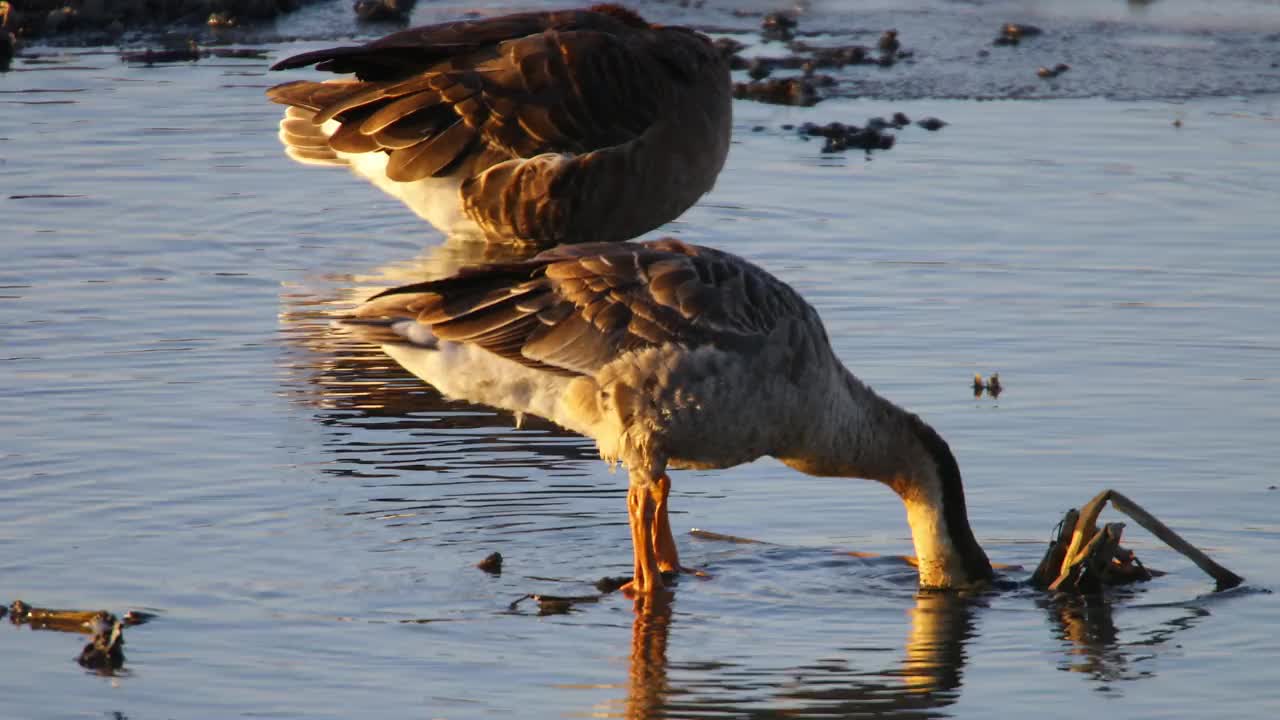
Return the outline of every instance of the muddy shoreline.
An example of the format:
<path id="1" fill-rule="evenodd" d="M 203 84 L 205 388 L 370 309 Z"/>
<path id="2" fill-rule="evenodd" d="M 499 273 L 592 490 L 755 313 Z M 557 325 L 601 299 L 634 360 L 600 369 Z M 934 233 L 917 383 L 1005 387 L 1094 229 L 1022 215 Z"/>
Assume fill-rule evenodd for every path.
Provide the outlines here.
<path id="1" fill-rule="evenodd" d="M 1119 5 L 1102 16 L 996 4 L 962 7 L 929 4 L 900 8 L 863 8 L 854 3 L 825 3 L 800 12 L 780 10 L 770 3 L 697 2 L 631 2 L 650 21 L 694 26 L 720 40 L 735 58 L 734 78 L 740 97 L 808 106 L 832 97 L 902 100 L 929 98 L 976 100 L 1102 97 L 1121 100 L 1155 99 L 1177 101 L 1200 97 L 1280 93 L 1280 11 L 1257 18 L 1198 15 L 1195 4 L 1171 2 Z M 183 49 L 192 46 L 259 45 L 300 40 L 314 41 L 376 37 L 408 24 L 426 24 L 497 12 L 499 8 L 383 0 L 175 0 L 159 4 L 135 0 L 39 0 L 12 7 L 2 35 L 15 41 L 17 68 L 23 57 L 37 56 L 51 47 L 119 47 L 125 52 Z M 385 11 L 400 12 L 387 22 Z"/>

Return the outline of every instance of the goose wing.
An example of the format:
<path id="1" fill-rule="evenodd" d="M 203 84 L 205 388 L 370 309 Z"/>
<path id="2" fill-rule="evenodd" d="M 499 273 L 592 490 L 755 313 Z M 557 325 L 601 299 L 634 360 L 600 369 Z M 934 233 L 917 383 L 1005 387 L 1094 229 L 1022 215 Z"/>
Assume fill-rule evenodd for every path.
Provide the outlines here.
<path id="1" fill-rule="evenodd" d="M 465 158 L 481 159 L 480 168 L 508 159 L 527 158 L 544 153 L 583 153 L 628 142 L 643 134 L 657 117 L 671 82 L 690 82 L 705 54 L 705 38 L 690 31 L 662 34 L 629 11 L 608 5 L 593 10 L 527 13 L 423 27 L 399 32 L 368 44 L 310 52 L 281 61 L 273 70 L 316 65 L 318 69 L 355 75 L 356 80 L 331 82 L 293 82 L 272 87 L 267 94 L 272 101 L 313 110 L 315 124 L 337 119 L 341 126 L 329 140 L 335 150 L 357 153 L 381 150 L 389 153 L 387 175 L 401 183 L 452 173 Z"/>
<path id="2" fill-rule="evenodd" d="M 687 347 L 709 346 L 749 354 L 759 349 L 780 329 L 788 331 L 789 342 L 826 343 L 826 336 L 816 312 L 786 284 L 734 255 L 669 239 L 640 243 L 597 243 L 556 248 L 523 262 L 469 268 L 450 278 L 391 289 L 372 298 L 356 312 L 361 317 L 413 317 L 443 340 L 471 343 L 525 365 L 569 375 L 589 375 L 628 352 L 672 344 Z"/>

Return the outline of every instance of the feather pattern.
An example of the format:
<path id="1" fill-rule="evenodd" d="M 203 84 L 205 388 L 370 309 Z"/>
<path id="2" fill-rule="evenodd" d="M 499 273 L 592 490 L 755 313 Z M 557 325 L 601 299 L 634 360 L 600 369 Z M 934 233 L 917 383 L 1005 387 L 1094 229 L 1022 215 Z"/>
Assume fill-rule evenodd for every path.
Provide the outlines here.
<path id="1" fill-rule="evenodd" d="M 677 216 L 711 188 L 727 154 L 730 118 L 729 76 L 726 62 L 705 36 L 685 28 L 649 25 L 633 13 L 616 6 L 598 6 L 593 9 L 526 13 L 413 28 L 361 46 L 340 47 L 300 54 L 275 64 L 273 70 L 310 66 L 355 77 L 336 81 L 283 83 L 266 91 L 271 101 L 311 111 L 314 124 L 338 123 L 329 141 L 334 150 L 349 154 L 388 153 L 387 173 L 393 182 L 408 183 L 457 174 L 462 183 L 458 200 L 465 213 L 491 237 L 550 246 L 564 242 L 628 239 Z M 637 207 L 612 213 L 618 197 L 629 197 Z M 299 134 L 280 134 L 284 143 Z"/>
<path id="2" fill-rule="evenodd" d="M 640 243 L 602 243 L 568 246 L 544 252 L 529 261 L 467 269 L 451 278 L 395 288 L 373 298 L 360 309 L 361 317 L 396 316 L 416 318 L 442 340 L 470 343 L 530 367 L 551 367 L 564 374 L 591 375 L 623 353 L 668 345 L 704 346 L 749 353 L 782 324 L 795 321 L 816 327 L 823 342 L 827 339 L 814 310 L 788 286 L 733 255 L 671 239 Z"/>

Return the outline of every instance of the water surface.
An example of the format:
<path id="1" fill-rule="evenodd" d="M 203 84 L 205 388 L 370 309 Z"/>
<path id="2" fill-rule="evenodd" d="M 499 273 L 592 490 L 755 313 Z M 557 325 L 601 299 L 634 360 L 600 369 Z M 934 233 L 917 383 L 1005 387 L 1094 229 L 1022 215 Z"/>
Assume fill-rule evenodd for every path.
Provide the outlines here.
<path id="1" fill-rule="evenodd" d="M 913 572 L 891 558 L 858 559 L 845 550 L 899 554 L 911 548 L 904 516 L 893 494 L 870 482 L 803 477 L 770 460 L 722 472 L 676 474 L 672 523 L 767 540 L 741 545 L 679 537 L 685 560 L 715 577 L 682 580 L 671 604 L 641 615 L 619 595 L 552 617 L 510 602 L 527 593 L 587 594 L 594 579 L 630 568 L 624 474 L 610 474 L 589 442 L 532 419 L 517 430 L 510 415 L 445 400 L 330 322 L 375 289 L 474 260 L 475 248 L 448 246 L 404 208 L 340 170 L 294 166 L 277 149 L 266 60 L 208 60 L 181 66 L 131 67 L 110 50 L 61 50 L 0 77 L 0 403 L 0 570 L 5 596 L 47 606 L 152 610 L 159 618 L 128 633 L 126 671 L 104 679 L 74 664 L 81 638 L 0 626 L 10 670 L 0 680 L 0 715 L 7 717 L 664 717 L 1016 717 L 1269 717 L 1279 705 L 1275 597 L 1280 409 L 1280 250 L 1275 241 L 1275 189 L 1280 183 L 1280 94 L 1241 92 L 1073 92 L 1054 100 L 981 102 L 950 93 L 876 91 L 803 109 L 736 104 L 735 145 L 716 191 L 661 233 L 738 252 L 793 284 L 821 311 L 840 357 L 878 391 L 925 416 L 952 444 L 965 475 L 973 527 L 995 561 L 1034 566 L 1059 515 L 1107 486 L 1123 490 L 1247 579 L 1246 588 L 1218 595 L 1192 565 L 1132 526 L 1130 544 L 1168 577 L 1100 604 L 1056 601 L 1022 589 L 969 598 L 915 592 Z M 887 153 L 827 155 L 780 126 L 894 113 L 947 119 L 939 133 L 907 127 Z M 1148 16 L 1124 15 L 1125 32 L 1157 39 L 1186 18 L 1154 3 Z M 1007 390 L 998 400 L 971 397 L 970 376 L 999 370 Z M 964 20 L 926 3 L 895 22 L 949 25 Z M 492 578 L 472 566 L 495 549 L 507 558 L 504 574 Z M 268 46 L 271 58 L 316 45 Z M 974 6 L 994 18 L 1016 6 Z M 1069 12 L 1063 22 L 1102 22 Z M 1196 59 L 1175 47 L 1169 61 Z"/>

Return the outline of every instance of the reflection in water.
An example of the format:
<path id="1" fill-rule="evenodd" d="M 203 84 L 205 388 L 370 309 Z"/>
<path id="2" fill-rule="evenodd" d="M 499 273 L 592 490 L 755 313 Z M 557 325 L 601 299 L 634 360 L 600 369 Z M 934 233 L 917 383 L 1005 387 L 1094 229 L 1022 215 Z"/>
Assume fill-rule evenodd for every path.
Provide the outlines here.
<path id="1" fill-rule="evenodd" d="M 667 646 L 672 617 L 671 592 L 665 592 L 653 597 L 641 597 L 636 600 L 630 659 L 628 692 L 625 705 L 625 717 L 629 720 L 643 720 L 664 717 L 664 709 L 669 691 L 667 668 Z"/>
<path id="2" fill-rule="evenodd" d="M 1150 659 L 1150 647 L 1166 644 L 1176 632 L 1192 627 L 1210 612 L 1200 607 L 1177 607 L 1178 616 L 1165 621 L 1143 633 L 1142 639 L 1124 642 L 1113 618 L 1114 596 L 1076 596 L 1060 594 L 1043 599 L 1041 603 L 1048 613 L 1058 638 L 1064 642 L 1065 655 L 1058 665 L 1061 670 L 1086 674 L 1098 682 L 1105 683 L 1121 680 L 1134 680 L 1153 677 L 1153 670 L 1133 667 L 1135 663 Z"/>
<path id="3" fill-rule="evenodd" d="M 673 670 L 685 675 L 709 674 L 709 679 L 686 681 L 669 678 L 667 655 L 672 616 L 669 598 L 636 601 L 625 716 L 629 720 L 688 717 L 778 717 L 777 707 L 787 707 L 786 717 L 856 717 L 889 715 L 905 718 L 937 717 L 958 698 L 966 656 L 965 645 L 974 636 L 974 601 L 953 592 L 919 592 L 910 615 L 910 628 L 903 658 L 893 666 L 872 673 L 825 657 L 804 665 L 765 672 L 735 668 L 728 662 L 697 662 L 680 664 Z"/>
<path id="4" fill-rule="evenodd" d="M 911 632 L 908 639 L 902 673 L 908 687 L 916 693 L 946 693 L 946 704 L 950 704 L 958 693 L 950 693 L 961 686 L 961 670 L 965 662 L 965 642 L 974 635 L 972 603 L 952 593 L 922 591 L 917 595 L 915 608 L 911 612 Z"/>
<path id="5" fill-rule="evenodd" d="M 536 250 L 507 245 L 493 245 L 457 238 L 429 248 L 416 258 L 384 267 L 370 273 L 309 279 L 305 287 L 286 286 L 281 293 L 281 333 L 290 351 L 284 360 L 294 383 L 288 392 L 293 398 L 325 410 L 371 411 L 380 410 L 386 415 L 398 416 L 424 409 L 422 403 L 439 394 L 405 392 L 406 387 L 421 391 L 422 382 L 407 374 L 375 346 L 362 341 L 349 330 L 332 321 L 345 316 L 367 298 L 389 287 L 441 278 L 456 273 L 459 268 L 475 264 L 519 260 L 531 256 Z"/>
<path id="6" fill-rule="evenodd" d="M 448 401 L 402 369 L 376 346 L 366 343 L 335 319 L 349 315 L 352 309 L 369 297 L 386 288 L 453 275 L 460 267 L 481 263 L 512 261 L 530 256 L 535 250 L 508 246 L 496 246 L 468 240 L 455 239 L 430 248 L 414 260 L 392 264 L 369 274 L 311 279 L 305 287 L 286 287 L 281 294 L 281 331 L 287 349 L 283 363 L 287 372 L 285 395 L 322 410 L 316 418 L 325 425 L 340 424 L 365 418 L 387 418 L 376 427 L 400 429 L 417 426 L 417 422 L 394 422 L 398 419 L 415 418 L 432 411 L 450 414 L 443 426 L 453 428 L 475 428 L 512 423 L 509 414 L 496 412 L 488 408 L 465 411 L 462 403 Z"/>
<path id="7" fill-rule="evenodd" d="M 611 483 L 606 487 L 584 480 L 586 462 L 597 460 L 593 444 L 540 418 L 523 417 L 519 430 L 513 414 L 447 399 L 402 369 L 382 352 L 336 321 L 368 297 L 388 287 L 442 277 L 470 264 L 517 260 L 535 251 L 459 239 L 426 249 L 419 257 L 362 274 L 313 278 L 281 291 L 282 397 L 315 410 L 311 418 L 324 430 L 323 450 L 331 458 L 319 471 L 370 487 L 370 495 L 344 513 L 377 520 L 404 539 L 462 540 L 478 529 L 500 535 L 621 524 L 615 513 L 597 514 L 589 510 L 625 493 L 625 484 Z"/>

